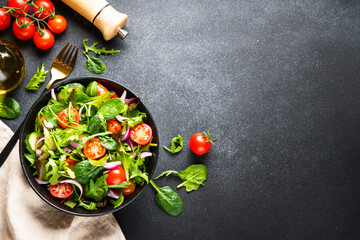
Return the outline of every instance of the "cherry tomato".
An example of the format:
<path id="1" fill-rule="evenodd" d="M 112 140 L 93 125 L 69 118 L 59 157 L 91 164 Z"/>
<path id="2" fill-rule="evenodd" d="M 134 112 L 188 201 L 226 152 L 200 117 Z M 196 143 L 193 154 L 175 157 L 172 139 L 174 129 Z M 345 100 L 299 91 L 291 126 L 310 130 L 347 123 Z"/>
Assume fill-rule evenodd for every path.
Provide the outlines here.
<path id="1" fill-rule="evenodd" d="M 136 183 L 135 183 L 131 180 L 128 182 L 132 183 L 125 188 L 122 188 L 122 192 L 123 196 L 127 196 L 131 194 L 135 191 L 136 187 Z"/>
<path id="2" fill-rule="evenodd" d="M 101 84 L 99 83 L 97 83 L 97 89 L 98 95 L 102 95 L 101 94 L 108 91 L 108 89 Z"/>
<path id="3" fill-rule="evenodd" d="M 8 7 L 17 8 L 22 8 L 22 9 L 25 13 L 29 13 L 30 9 L 30 5 L 26 3 L 28 1 L 26 0 L 9 0 L 7 4 Z M 15 10 L 15 13 L 11 14 L 13 17 L 17 17 L 24 16 L 24 14 L 19 10 Z M 23 5 L 27 4 L 26 5 L 26 6 Z"/>
<path id="4" fill-rule="evenodd" d="M 109 91 L 114 94 L 113 95 L 111 98 L 119 98 L 119 96 L 113 91 Z"/>
<path id="5" fill-rule="evenodd" d="M 55 15 L 55 18 L 51 19 L 51 17 L 48 21 L 48 25 L 50 26 L 50 30 L 54 33 L 60 33 L 64 32 L 67 26 L 67 22 L 65 18 L 63 16 L 59 15 Z"/>
<path id="6" fill-rule="evenodd" d="M 111 170 L 110 170 L 106 179 L 107 184 L 110 185 L 115 185 L 123 182 L 126 181 L 126 176 L 124 168 L 123 168 L 119 166 L 115 168 L 114 168 Z"/>
<path id="7" fill-rule="evenodd" d="M 206 136 L 202 133 L 197 133 L 193 135 L 190 140 L 190 148 L 192 151 L 194 153 L 198 155 L 202 155 L 206 153 L 210 150 L 211 146 L 211 143 Z"/>
<path id="8" fill-rule="evenodd" d="M 67 164 L 68 162 L 71 170 L 79 161 L 74 160 L 69 157 L 66 159 Z"/>
<path id="9" fill-rule="evenodd" d="M 20 39 L 21 40 L 27 40 L 31 39 L 34 35 L 35 31 L 35 26 L 31 19 L 29 18 L 23 17 L 19 17 L 21 18 L 17 18 L 13 24 L 13 32 L 16 38 Z M 23 26 L 26 24 L 30 24 L 25 27 Z M 21 26 L 23 27 L 19 27 L 19 25 Z"/>
<path id="10" fill-rule="evenodd" d="M 10 15 L 6 15 L 7 11 L 6 9 L 2 8 L 0 8 L 0 31 L 2 31 L 6 29 L 7 29 L 10 24 L 11 20 Z"/>
<path id="11" fill-rule="evenodd" d="M 59 198 L 64 199 L 69 197 L 73 192 L 73 188 L 72 184 L 68 183 L 59 183 L 55 185 L 50 185 L 49 190 L 53 197 Z"/>
<path id="12" fill-rule="evenodd" d="M 106 151 L 106 149 L 105 147 L 101 145 L 101 142 L 99 138 L 95 137 L 92 141 L 90 140 L 89 139 L 86 143 L 86 145 L 83 151 L 86 158 L 94 160 L 98 159 L 105 155 Z"/>
<path id="13" fill-rule="evenodd" d="M 150 126 L 144 123 L 140 123 L 130 129 L 130 136 L 131 140 L 139 144 L 140 145 L 145 145 L 150 142 L 150 141 L 152 137 L 152 130 Z"/>
<path id="14" fill-rule="evenodd" d="M 54 11 L 54 4 L 49 0 L 37 0 L 34 4 L 36 5 L 34 6 L 33 7 L 33 11 L 36 17 L 39 18 L 43 19 L 47 17 L 53 13 Z M 39 10 L 40 6 L 42 6 L 43 10 L 41 14 Z"/>
<path id="15" fill-rule="evenodd" d="M 112 132 L 114 134 L 121 130 L 121 126 L 120 123 L 115 120 L 107 120 L 107 123 L 108 131 Z"/>
<path id="16" fill-rule="evenodd" d="M 68 128 L 70 127 L 66 126 L 67 124 L 71 126 L 73 126 L 77 125 L 80 121 L 80 117 L 79 113 L 75 108 L 71 108 L 72 117 L 75 122 L 70 122 L 72 123 L 68 124 L 69 122 L 69 108 L 67 108 L 59 112 L 58 116 L 59 120 L 58 121 L 60 125 L 64 128 Z"/>
<path id="17" fill-rule="evenodd" d="M 46 50 L 51 48 L 54 45 L 55 39 L 52 33 L 47 29 L 41 29 L 41 31 L 39 30 L 34 34 L 33 41 L 36 47 L 42 50 Z"/>

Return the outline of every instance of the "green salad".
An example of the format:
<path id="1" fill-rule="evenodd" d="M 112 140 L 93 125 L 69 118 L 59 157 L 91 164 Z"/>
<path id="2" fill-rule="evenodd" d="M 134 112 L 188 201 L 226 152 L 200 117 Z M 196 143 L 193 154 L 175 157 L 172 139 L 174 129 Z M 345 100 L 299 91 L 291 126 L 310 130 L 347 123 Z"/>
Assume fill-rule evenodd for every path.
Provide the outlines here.
<path id="1" fill-rule="evenodd" d="M 126 98 L 127 94 L 125 90 L 120 97 L 114 92 L 94 80 L 86 86 L 79 83 L 72 83 L 59 87 L 56 92 L 52 89 L 50 102 L 38 112 L 35 122 L 34 131 L 26 136 L 25 143 L 27 151 L 24 156 L 35 170 L 34 177 L 39 184 L 44 184 L 55 198 L 63 199 L 62 203 L 72 208 L 78 206 L 92 211 L 110 204 L 117 208 L 123 203 L 125 197 L 134 193 L 138 185 L 143 185 L 149 182 L 146 166 L 157 144 L 152 142 L 153 130 L 146 122 L 146 113 L 137 110 L 139 99 L 135 98 Z"/>

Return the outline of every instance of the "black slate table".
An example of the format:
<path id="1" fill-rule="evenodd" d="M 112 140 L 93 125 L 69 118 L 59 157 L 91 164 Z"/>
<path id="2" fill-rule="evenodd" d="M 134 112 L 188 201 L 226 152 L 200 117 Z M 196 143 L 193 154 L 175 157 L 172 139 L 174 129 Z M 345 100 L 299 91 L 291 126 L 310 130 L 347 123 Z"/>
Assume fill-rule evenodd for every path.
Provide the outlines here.
<path id="1" fill-rule="evenodd" d="M 360 233 L 360 64 L 360 3 L 354 0 L 312 1 L 209 0 L 177 1 L 137 1 L 109 0 L 115 8 L 130 15 L 126 28 L 130 35 L 124 40 L 114 39 L 106 43 L 97 29 L 61 2 L 54 2 L 58 13 L 64 15 L 68 21 L 68 28 L 65 33 L 57 36 L 55 46 L 49 51 L 38 51 L 30 41 L 24 42 L 15 39 L 10 30 L 0 33 L 0 37 L 15 42 L 26 57 L 27 69 L 24 81 L 10 96 L 18 100 L 23 112 L 16 120 L 3 120 L 14 131 L 24 118 L 27 111 L 38 97 L 45 85 L 37 92 L 27 92 L 24 88 L 42 61 L 49 70 L 54 57 L 68 40 L 81 46 L 84 38 L 100 42 L 100 46 L 122 50 L 122 52 L 106 59 L 107 70 L 101 77 L 112 79 L 126 86 L 139 95 L 152 114 L 158 127 L 161 145 L 169 145 L 172 138 L 180 133 L 185 141 L 184 149 L 174 156 L 161 149 L 155 175 L 169 169 L 180 170 L 194 163 L 202 163 L 208 167 L 208 180 L 197 191 L 188 193 L 183 189 L 176 190 L 183 200 L 184 210 L 180 216 L 172 217 L 161 211 L 154 201 L 155 192 L 150 185 L 130 206 L 114 214 L 128 239 L 360 239 Z M 209 126 L 213 136 L 220 138 L 208 154 L 200 157 L 191 153 L 188 142 L 193 133 L 206 130 Z M 85 67 L 86 58 L 80 55 L 71 77 L 94 76 Z M 170 185 L 174 190 L 179 181 L 175 176 L 157 180 L 159 186 Z"/>

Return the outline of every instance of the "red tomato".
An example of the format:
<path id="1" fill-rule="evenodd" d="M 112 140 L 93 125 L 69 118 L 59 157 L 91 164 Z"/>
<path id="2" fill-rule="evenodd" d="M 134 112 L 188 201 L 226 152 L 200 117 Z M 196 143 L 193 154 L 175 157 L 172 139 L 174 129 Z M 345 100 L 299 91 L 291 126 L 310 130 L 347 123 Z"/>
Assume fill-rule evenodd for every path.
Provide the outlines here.
<path id="1" fill-rule="evenodd" d="M 130 136 L 131 140 L 139 144 L 140 145 L 145 145 L 150 142 L 150 141 L 152 137 L 152 130 L 150 126 L 144 123 L 140 123 L 130 129 Z"/>
<path id="2" fill-rule="evenodd" d="M 110 185 L 115 185 L 123 182 L 126 181 L 126 176 L 124 168 L 123 168 L 119 166 L 115 168 L 114 168 L 111 170 L 110 170 L 106 179 L 107 184 Z"/>
<path id="3" fill-rule="evenodd" d="M 111 98 L 119 98 L 117 94 L 113 91 L 109 91 L 114 94 Z"/>
<path id="4" fill-rule="evenodd" d="M 19 17 L 21 18 L 17 18 L 13 24 L 13 32 L 16 38 L 20 39 L 21 40 L 27 40 L 31 39 L 34 35 L 35 31 L 35 26 L 31 19 L 29 18 L 23 17 Z M 23 26 L 26 24 L 30 24 L 25 27 Z M 23 27 L 19 27 L 19 25 L 21 26 Z"/>
<path id="5" fill-rule="evenodd" d="M 135 191 L 136 187 L 136 182 L 135 184 L 132 180 L 128 181 L 132 184 L 130 186 L 129 184 L 126 188 L 122 188 L 122 192 L 123 196 L 127 196 L 131 194 Z"/>
<path id="6" fill-rule="evenodd" d="M 192 151 L 194 153 L 198 155 L 202 155 L 206 153 L 210 150 L 211 146 L 211 142 L 208 139 L 204 134 L 205 133 L 197 133 L 193 135 L 190 140 L 190 148 Z"/>
<path id="7" fill-rule="evenodd" d="M 68 124 L 69 122 L 69 108 L 67 108 L 59 112 L 58 116 L 59 120 L 58 121 L 60 125 L 64 128 L 68 128 L 70 127 L 66 126 L 67 124 L 71 126 L 77 125 L 80 121 L 80 117 L 79 113 L 75 108 L 71 108 L 72 115 L 73 119 L 75 122 L 70 122 L 72 123 Z"/>
<path id="8" fill-rule="evenodd" d="M 98 95 L 100 95 L 105 92 L 109 90 L 101 84 L 99 83 L 97 83 L 97 87 Z"/>
<path id="9" fill-rule="evenodd" d="M 55 185 L 50 185 L 49 190 L 53 197 L 60 198 L 64 199 L 69 197 L 73 192 L 73 188 L 72 184 L 68 183 L 59 183 Z"/>
<path id="10" fill-rule="evenodd" d="M 71 170 L 79 161 L 74 160 L 69 157 L 66 159 L 67 164 L 68 162 Z"/>
<path id="11" fill-rule="evenodd" d="M 98 159 L 105 155 L 106 151 L 106 149 L 105 147 L 101 145 L 101 142 L 99 138 L 95 137 L 92 141 L 90 140 L 89 139 L 86 143 L 86 145 L 83 151 L 86 158 L 94 160 Z"/>
<path id="12" fill-rule="evenodd" d="M 37 0 L 34 4 L 36 5 L 34 6 L 33 7 L 33 11 L 36 17 L 39 18 L 43 19 L 46 18 L 54 12 L 54 4 L 49 0 Z M 42 6 L 43 10 L 41 14 L 39 10 L 40 6 Z"/>
<path id="13" fill-rule="evenodd" d="M 41 29 L 41 31 L 39 30 L 34 34 L 33 41 L 37 48 L 42 49 L 40 50 L 45 50 L 49 49 L 54 45 L 55 39 L 52 33 L 47 29 Z"/>
<path id="14" fill-rule="evenodd" d="M 50 26 L 50 30 L 54 33 L 60 33 L 64 32 L 67 26 L 67 22 L 65 18 L 63 16 L 59 15 L 55 15 L 55 18 L 51 19 L 51 17 L 48 21 L 48 25 Z"/>
<path id="15" fill-rule="evenodd" d="M 9 0 L 7 4 L 8 7 L 17 8 L 22 8 L 22 9 L 25 13 L 29 13 L 30 9 L 30 5 L 25 3 L 28 1 L 26 0 Z M 13 17 L 25 16 L 24 15 L 20 10 L 15 10 L 15 13 L 12 14 Z"/>
<path id="16" fill-rule="evenodd" d="M 6 9 L 2 8 L 0 8 L 0 31 L 2 31 L 6 29 L 7 29 L 10 24 L 11 20 L 10 15 L 6 15 L 7 11 Z"/>
<path id="17" fill-rule="evenodd" d="M 115 120 L 107 120 L 107 123 L 108 131 L 112 132 L 114 134 L 121 130 L 121 126 L 120 123 Z"/>

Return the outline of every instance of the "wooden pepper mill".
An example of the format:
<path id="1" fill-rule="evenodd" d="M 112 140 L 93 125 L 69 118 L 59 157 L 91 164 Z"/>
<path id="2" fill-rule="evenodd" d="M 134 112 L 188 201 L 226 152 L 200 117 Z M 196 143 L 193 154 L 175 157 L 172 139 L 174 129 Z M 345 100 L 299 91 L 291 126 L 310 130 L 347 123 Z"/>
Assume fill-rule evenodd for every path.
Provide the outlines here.
<path id="1" fill-rule="evenodd" d="M 103 36 L 106 41 L 110 40 L 117 35 L 119 35 L 121 39 L 124 39 L 128 33 L 127 31 L 123 29 L 123 28 L 127 21 L 128 17 L 126 14 L 121 13 L 116 10 L 105 0 L 61 0 L 66 4 L 84 17 L 93 24 L 102 32 Z"/>

